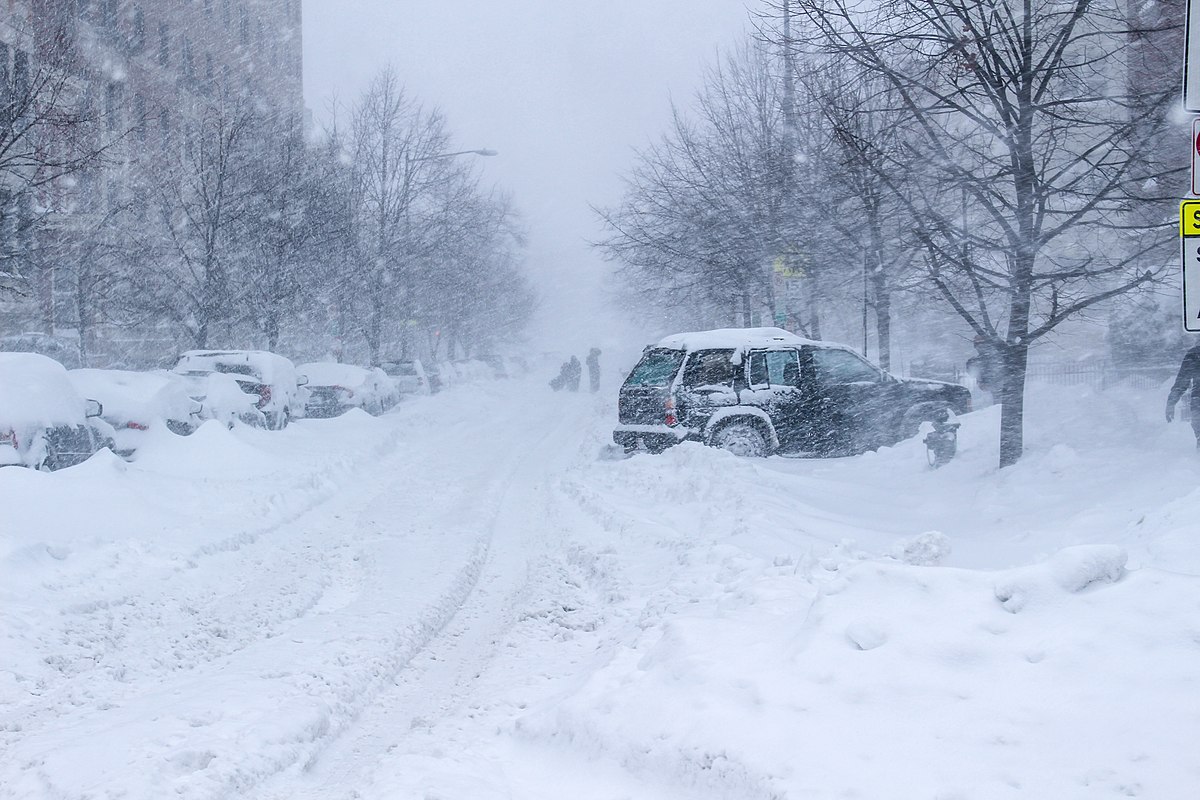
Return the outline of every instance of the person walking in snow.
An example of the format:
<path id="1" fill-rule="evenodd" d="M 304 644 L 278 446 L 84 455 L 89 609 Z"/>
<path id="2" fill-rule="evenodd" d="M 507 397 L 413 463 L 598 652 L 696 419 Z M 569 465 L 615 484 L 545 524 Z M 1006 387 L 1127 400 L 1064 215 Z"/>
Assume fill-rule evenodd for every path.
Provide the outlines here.
<path id="1" fill-rule="evenodd" d="M 582 365 L 576 356 L 572 355 L 566 366 L 566 378 L 567 388 L 574 393 L 578 391 L 582 374 Z"/>
<path id="2" fill-rule="evenodd" d="M 600 349 L 593 347 L 590 350 L 586 360 L 589 376 L 590 391 L 594 393 L 599 391 L 600 378 L 599 359 L 601 353 Z"/>
<path id="3" fill-rule="evenodd" d="M 1185 354 L 1175 381 L 1171 388 L 1168 396 L 1165 415 L 1167 422 L 1173 421 L 1175 407 L 1184 393 L 1190 389 L 1191 395 L 1190 400 L 1191 426 L 1196 437 L 1198 450 L 1200 450 L 1200 345 L 1196 345 Z"/>

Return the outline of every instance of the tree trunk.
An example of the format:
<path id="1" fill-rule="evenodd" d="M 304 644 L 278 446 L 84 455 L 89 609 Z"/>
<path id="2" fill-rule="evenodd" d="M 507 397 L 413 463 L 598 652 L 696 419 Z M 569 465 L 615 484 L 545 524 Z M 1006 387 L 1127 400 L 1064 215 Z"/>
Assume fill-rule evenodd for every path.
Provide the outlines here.
<path id="1" fill-rule="evenodd" d="M 890 293 L 886 284 L 886 280 L 881 271 L 876 273 L 874 284 L 875 298 L 874 304 L 876 320 L 878 356 L 879 365 L 885 370 L 891 370 L 890 359 Z"/>
<path id="2" fill-rule="evenodd" d="M 1002 404 L 1000 431 L 1000 450 L 999 467 L 1003 468 L 1015 464 L 1021 457 L 1023 450 L 1023 409 L 1028 356 L 1028 346 L 1022 343 L 1005 345 L 1002 350 L 1003 374 L 999 400 Z"/>
<path id="3" fill-rule="evenodd" d="M 886 370 L 890 370 L 890 289 L 887 271 L 884 266 L 885 248 L 878 203 L 868 206 L 871 246 L 869 276 L 874 296 L 874 306 L 876 319 L 878 358 L 880 366 Z"/>

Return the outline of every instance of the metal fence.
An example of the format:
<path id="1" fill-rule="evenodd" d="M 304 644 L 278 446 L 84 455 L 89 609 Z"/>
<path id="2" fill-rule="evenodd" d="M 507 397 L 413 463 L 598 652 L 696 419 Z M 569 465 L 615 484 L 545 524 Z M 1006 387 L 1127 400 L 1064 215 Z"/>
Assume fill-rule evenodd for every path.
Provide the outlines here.
<path id="1" fill-rule="evenodd" d="M 1178 365 L 1119 366 L 1107 361 L 1089 361 L 1085 362 L 1038 362 L 1028 364 L 1027 380 L 1061 386 L 1085 386 L 1102 389 L 1120 385 L 1140 389 L 1156 389 L 1175 376 Z"/>

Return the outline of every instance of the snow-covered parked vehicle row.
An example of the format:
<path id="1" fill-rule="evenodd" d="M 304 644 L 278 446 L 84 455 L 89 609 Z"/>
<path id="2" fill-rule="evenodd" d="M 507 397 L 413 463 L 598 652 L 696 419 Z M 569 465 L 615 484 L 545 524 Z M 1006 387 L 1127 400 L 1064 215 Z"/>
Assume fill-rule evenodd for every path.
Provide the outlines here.
<path id="1" fill-rule="evenodd" d="M 613 432 L 614 441 L 627 449 L 658 451 L 685 439 L 700 441 L 741 455 L 762 456 L 778 451 L 835 455 L 853 453 L 892 444 L 916 434 L 922 422 L 970 411 L 970 394 L 966 387 L 938 381 L 896 378 L 846 346 L 804 339 L 779 328 L 717 330 L 673 335 L 646 349 L 619 392 L 619 425 Z"/>
<path id="2" fill-rule="evenodd" d="M 202 420 L 203 404 L 189 396 L 188 385 L 181 376 L 165 371 L 141 372 L 126 370 L 77 369 L 67 372 L 72 384 L 80 395 L 98 400 L 103 408 L 102 418 L 113 427 L 117 454 L 126 457 L 133 455 L 148 430 L 153 426 L 162 425 L 177 435 L 187 435 L 193 432 Z"/>
<path id="3" fill-rule="evenodd" d="M 310 362 L 300 366 L 299 370 L 309 380 L 304 388 L 303 415 L 310 418 L 333 417 L 355 408 L 359 408 L 371 414 L 381 414 L 394 406 L 399 400 L 399 392 L 393 380 L 381 368 L 368 368 L 347 364 L 328 362 Z"/>
<path id="4" fill-rule="evenodd" d="M 0 466 L 23 466 L 35 468 L 58 469 L 80 463 L 101 449 L 114 446 L 114 431 L 101 417 L 104 408 L 98 400 L 82 397 L 72 385 L 65 367 L 50 358 L 32 353 L 0 353 Z"/>
<path id="5" fill-rule="evenodd" d="M 219 351 L 195 350 L 182 353 L 172 371 L 189 379 L 192 397 L 203 403 L 221 417 L 233 415 L 247 424 L 260 425 L 275 430 L 285 428 L 295 412 L 303 406 L 299 388 L 308 381 L 298 373 L 292 362 L 285 357 L 265 351 L 239 350 Z M 246 408 L 246 404 L 228 392 L 228 383 L 210 380 L 212 375 L 225 375 L 235 381 L 241 392 L 253 399 L 253 410 Z"/>

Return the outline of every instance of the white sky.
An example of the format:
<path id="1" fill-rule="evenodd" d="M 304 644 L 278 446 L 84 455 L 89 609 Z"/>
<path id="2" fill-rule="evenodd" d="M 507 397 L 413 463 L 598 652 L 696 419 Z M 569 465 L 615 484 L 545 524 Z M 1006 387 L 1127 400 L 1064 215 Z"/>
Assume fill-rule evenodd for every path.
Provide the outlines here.
<path id="1" fill-rule="evenodd" d="M 530 234 L 529 263 L 543 298 L 543 311 L 531 334 L 554 349 L 582 349 L 593 343 L 616 344 L 625 319 L 607 309 L 601 288 L 608 266 L 586 242 L 601 232 L 588 204 L 613 205 L 620 197 L 619 175 L 632 165 L 632 151 L 661 135 L 666 126 L 671 98 L 686 104 L 698 87 L 704 67 L 739 40 L 748 26 L 744 0 L 325 0 L 304 0 L 305 95 L 307 104 L 320 121 L 333 94 L 350 103 L 381 67 L 393 64 L 411 92 L 428 105 L 442 108 L 462 148 L 496 148 L 500 156 L 478 160 L 486 178 L 511 191 Z"/>

